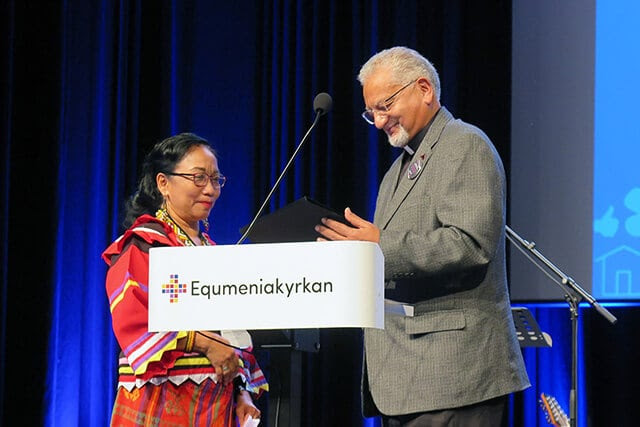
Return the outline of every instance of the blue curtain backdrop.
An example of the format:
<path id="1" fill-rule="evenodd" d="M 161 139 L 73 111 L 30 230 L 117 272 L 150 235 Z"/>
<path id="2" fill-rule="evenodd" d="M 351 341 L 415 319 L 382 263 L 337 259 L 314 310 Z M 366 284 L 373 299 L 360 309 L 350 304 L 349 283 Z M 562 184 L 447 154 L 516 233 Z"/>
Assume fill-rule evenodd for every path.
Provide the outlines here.
<path id="1" fill-rule="evenodd" d="M 137 79 L 128 80 L 140 72 L 136 59 L 139 54 L 139 42 L 136 38 L 136 3 L 128 10 L 117 4 L 68 1 L 60 9 L 60 112 L 58 128 L 57 213 L 53 276 L 53 296 L 45 404 L 47 425 L 57 425 L 62 421 L 79 425 L 101 425 L 110 413 L 106 403 L 113 398 L 114 357 L 117 353 L 115 342 L 109 331 L 109 314 L 99 284 L 104 278 L 104 265 L 99 256 L 106 240 L 112 238 L 117 231 L 117 211 L 123 192 L 123 180 L 127 173 L 127 141 L 136 141 L 135 121 L 138 96 Z"/>
<path id="2" fill-rule="evenodd" d="M 211 216 L 213 238 L 223 244 L 234 244 L 240 236 L 238 229 L 249 222 L 313 119 L 312 100 L 318 92 L 328 92 L 334 98 L 334 110 L 322 120 L 268 207 L 272 211 L 306 194 L 340 211 L 346 206 L 371 219 L 378 183 L 398 151 L 391 149 L 381 135 L 359 118 L 363 105 L 356 77 L 359 67 L 377 50 L 399 44 L 414 47 L 433 60 L 442 77 L 444 104 L 456 115 L 483 128 L 491 136 L 509 171 L 509 142 L 510 56 L 510 3 L 379 1 L 253 1 L 240 3 L 200 1 L 7 1 L 0 4 L 1 44 L 4 66 L 0 71 L 2 162 L 0 241 L 1 290 L 0 359 L 0 419 L 3 425 L 100 426 L 107 424 L 115 389 L 117 345 L 112 335 L 104 286 L 105 267 L 99 253 L 119 234 L 123 201 L 134 189 L 141 157 L 156 141 L 180 131 L 193 131 L 210 140 L 220 153 L 220 166 L 229 180 Z M 640 415 L 632 402 L 639 374 L 627 369 L 639 348 L 627 339 L 640 320 L 636 310 L 617 306 L 613 313 L 621 319 L 612 344 L 607 341 L 612 329 L 588 308 L 582 308 L 580 397 L 581 425 L 601 425 L 613 417 L 622 426 Z M 355 330 L 322 330 L 320 353 L 305 354 L 302 363 L 303 396 L 300 409 L 302 425 L 377 425 L 377 420 L 361 418 L 359 405 L 360 333 Z M 511 425 L 546 425 L 537 401 L 540 392 L 553 394 L 567 411 L 570 374 L 570 325 L 568 309 L 561 304 L 549 306 L 529 305 L 541 325 L 554 339 L 553 349 L 523 350 L 533 387 L 511 399 Z M 615 390 L 620 399 L 601 391 L 604 385 Z"/>

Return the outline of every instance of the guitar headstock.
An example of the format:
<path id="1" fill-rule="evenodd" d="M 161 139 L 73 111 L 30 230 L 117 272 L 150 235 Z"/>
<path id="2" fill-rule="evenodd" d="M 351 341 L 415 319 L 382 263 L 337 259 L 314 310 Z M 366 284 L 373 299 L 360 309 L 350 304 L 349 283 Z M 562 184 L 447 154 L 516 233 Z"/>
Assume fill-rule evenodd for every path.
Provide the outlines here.
<path id="1" fill-rule="evenodd" d="M 557 401 L 555 397 L 544 393 L 541 393 L 539 401 L 542 408 L 545 414 L 547 421 L 551 424 L 556 427 L 570 427 L 570 421 L 568 417 L 562 408 Z"/>

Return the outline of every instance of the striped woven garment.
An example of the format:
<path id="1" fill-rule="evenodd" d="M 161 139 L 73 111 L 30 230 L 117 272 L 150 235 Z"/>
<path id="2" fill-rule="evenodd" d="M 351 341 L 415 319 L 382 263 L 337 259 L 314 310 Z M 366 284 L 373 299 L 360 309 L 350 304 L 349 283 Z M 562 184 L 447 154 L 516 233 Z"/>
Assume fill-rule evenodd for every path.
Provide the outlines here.
<path id="1" fill-rule="evenodd" d="M 233 384 L 226 387 L 219 386 L 211 380 L 207 379 L 198 385 L 188 380 L 179 386 L 169 382 L 165 382 L 158 386 L 148 383 L 141 387 L 129 391 L 122 387 L 118 389 L 111 421 L 111 426 L 171 426 L 234 427 L 238 425 L 235 419 L 233 400 Z"/>
<path id="2" fill-rule="evenodd" d="M 120 357 L 118 390 L 112 416 L 112 426 L 200 426 L 235 426 L 234 415 L 233 387 L 217 385 L 217 373 L 209 360 L 197 353 L 187 353 L 177 349 L 177 340 L 185 336 L 188 332 L 149 332 L 147 323 L 148 315 L 148 249 L 154 246 L 182 246 L 181 242 L 169 225 L 149 215 L 143 215 L 125 233 L 105 250 L 102 257 L 109 266 L 106 281 L 114 333 L 122 350 Z M 269 389 L 265 377 L 252 354 L 248 352 L 241 352 L 239 373 L 246 385 L 246 389 L 256 397 Z"/>

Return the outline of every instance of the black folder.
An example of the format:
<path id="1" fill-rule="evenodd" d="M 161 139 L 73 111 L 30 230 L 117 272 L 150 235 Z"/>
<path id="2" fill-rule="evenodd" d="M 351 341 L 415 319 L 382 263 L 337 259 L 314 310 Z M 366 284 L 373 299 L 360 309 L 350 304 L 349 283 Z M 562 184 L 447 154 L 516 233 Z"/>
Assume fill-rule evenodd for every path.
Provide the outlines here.
<path id="1" fill-rule="evenodd" d="M 247 237 L 252 243 L 274 243 L 314 241 L 321 236 L 315 231 L 314 227 L 321 222 L 321 218 L 326 217 L 348 224 L 343 216 L 309 197 L 305 196 L 269 214 L 260 217 L 256 222 Z M 241 235 L 246 232 L 248 224 L 240 229 Z"/>

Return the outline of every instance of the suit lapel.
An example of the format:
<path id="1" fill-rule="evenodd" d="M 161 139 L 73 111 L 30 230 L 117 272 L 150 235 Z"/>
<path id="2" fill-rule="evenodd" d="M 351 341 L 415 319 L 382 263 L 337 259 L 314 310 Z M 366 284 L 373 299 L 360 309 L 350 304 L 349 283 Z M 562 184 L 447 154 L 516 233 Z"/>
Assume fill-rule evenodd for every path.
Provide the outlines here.
<path id="1" fill-rule="evenodd" d="M 389 192 L 386 196 L 389 202 L 384 204 L 385 207 L 380 228 L 385 229 L 389 222 L 407 196 L 419 180 L 422 179 L 423 173 L 431 156 L 433 147 L 436 145 L 445 126 L 449 121 L 453 119 L 452 115 L 447 111 L 445 107 L 441 107 L 434 120 L 411 160 L 408 171 L 414 166 L 421 165 L 421 169 L 410 178 L 408 176 L 408 172 L 405 172 L 398 182 L 397 189 L 393 193 L 393 186 L 390 186 Z M 400 157 L 392 166 L 390 176 L 397 180 L 400 172 L 401 164 Z"/>
<path id="2" fill-rule="evenodd" d="M 402 159 L 403 153 L 394 161 L 387 174 L 387 179 L 383 180 L 383 186 L 380 191 L 380 199 L 378 202 L 374 222 L 377 223 L 387 217 L 386 211 L 387 213 L 391 207 L 391 199 L 394 194 L 395 183 L 397 183 L 402 167 Z"/>

